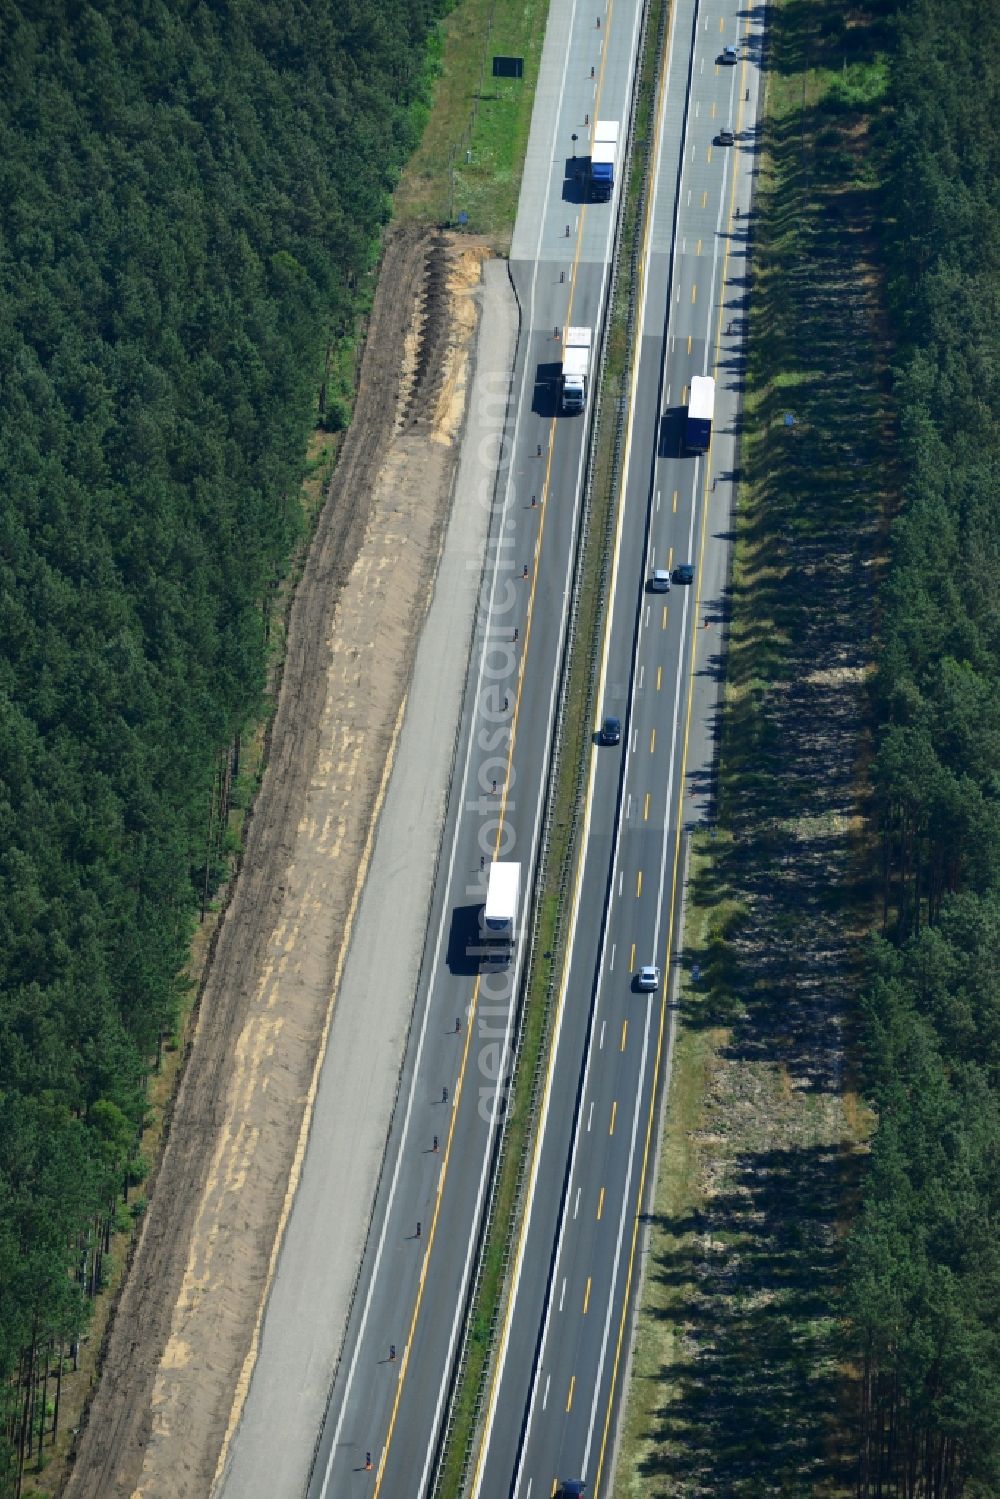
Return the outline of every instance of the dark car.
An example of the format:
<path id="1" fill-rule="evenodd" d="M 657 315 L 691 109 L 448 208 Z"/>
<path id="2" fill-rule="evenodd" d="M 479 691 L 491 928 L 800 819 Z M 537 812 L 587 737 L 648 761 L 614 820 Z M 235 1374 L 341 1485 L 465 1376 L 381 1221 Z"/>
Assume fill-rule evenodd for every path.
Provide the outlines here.
<path id="1" fill-rule="evenodd" d="M 694 582 L 695 570 L 693 564 L 686 563 L 678 565 L 674 570 L 673 577 L 675 583 L 689 585 Z"/>
<path id="2" fill-rule="evenodd" d="M 619 743 L 621 738 L 621 722 L 617 717 L 608 716 L 604 718 L 600 734 L 600 740 L 603 745 L 614 745 Z"/>
<path id="3" fill-rule="evenodd" d="M 557 1499 L 585 1499 L 585 1485 L 583 1481 L 564 1481 L 560 1486 L 558 1490 Z"/>
<path id="4" fill-rule="evenodd" d="M 723 47 L 719 60 L 720 63 L 731 65 L 738 63 L 739 58 L 738 48 L 733 45 L 727 45 Z"/>
<path id="5" fill-rule="evenodd" d="M 731 127 L 726 127 L 719 130 L 717 138 L 719 146 L 731 146 L 735 144 L 735 134 Z"/>

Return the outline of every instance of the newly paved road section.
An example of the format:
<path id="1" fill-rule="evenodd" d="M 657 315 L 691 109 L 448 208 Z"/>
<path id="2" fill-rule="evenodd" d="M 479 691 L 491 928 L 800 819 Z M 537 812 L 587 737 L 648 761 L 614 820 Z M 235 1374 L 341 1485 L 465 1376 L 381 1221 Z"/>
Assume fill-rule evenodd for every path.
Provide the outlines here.
<path id="1" fill-rule="evenodd" d="M 568 321 L 596 326 L 603 307 L 616 203 L 587 206 L 572 161 L 574 132 L 583 157 L 595 116 L 624 119 L 632 87 L 639 0 L 613 0 L 608 7 L 557 0 L 552 7 L 510 270 L 523 312 L 511 423 L 468 686 L 457 762 L 410 1043 L 361 1279 L 310 1482 L 310 1495 L 380 1494 L 407 1499 L 426 1494 L 461 1324 L 475 1234 L 484 1199 L 490 1153 L 503 1103 L 512 1002 L 520 966 L 481 979 L 467 956 L 493 855 L 523 862 L 527 903 L 538 838 L 581 485 L 586 421 L 556 418 L 555 379 L 562 346 L 552 332 Z M 392 911 L 385 911 L 384 942 L 392 943 Z"/>
<path id="2" fill-rule="evenodd" d="M 501 1363 L 489 1398 L 484 1441 L 477 1455 L 473 1493 L 489 1499 L 548 1497 L 559 1479 L 584 1478 L 589 1499 L 610 1492 L 616 1418 L 628 1345 L 628 1319 L 636 1285 L 639 1214 L 649 1188 L 657 1115 L 674 1030 L 669 987 L 684 851 L 683 833 L 706 815 L 715 734 L 746 272 L 742 217 L 749 203 L 762 16 L 749 31 L 745 13 L 716 0 L 674 0 L 668 47 L 666 96 L 660 102 L 655 191 L 646 241 L 645 299 L 601 709 L 624 719 L 623 743 L 594 751 L 585 858 L 577 888 L 572 953 L 560 1000 L 557 1042 L 535 1160 L 531 1207 L 517 1251 L 516 1293 L 502 1333 Z M 681 436 L 690 377 L 704 372 L 717 377 L 716 421 L 710 459 L 685 456 Z M 651 570 L 691 562 L 696 582 L 659 595 L 644 591 Z M 633 974 L 645 963 L 659 963 L 664 981 L 655 995 L 637 993 Z M 736 67 L 717 61 L 724 43 L 740 44 Z M 716 132 L 732 124 L 737 145 L 720 147 Z"/>

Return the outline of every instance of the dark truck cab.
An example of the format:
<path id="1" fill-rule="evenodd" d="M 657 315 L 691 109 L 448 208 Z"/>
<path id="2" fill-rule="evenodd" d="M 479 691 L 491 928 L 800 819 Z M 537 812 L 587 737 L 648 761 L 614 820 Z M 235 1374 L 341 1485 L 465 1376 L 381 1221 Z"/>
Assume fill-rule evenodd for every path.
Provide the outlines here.
<path id="1" fill-rule="evenodd" d="M 689 401 L 684 440 L 687 453 L 706 453 L 710 443 L 714 413 L 715 381 L 711 376 L 694 376 L 691 381 Z"/>

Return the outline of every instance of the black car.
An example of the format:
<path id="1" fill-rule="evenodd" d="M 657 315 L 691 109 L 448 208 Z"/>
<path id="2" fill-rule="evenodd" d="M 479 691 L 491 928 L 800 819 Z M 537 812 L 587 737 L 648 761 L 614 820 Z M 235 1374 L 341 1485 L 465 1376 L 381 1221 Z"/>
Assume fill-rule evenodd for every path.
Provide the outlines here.
<path id="1" fill-rule="evenodd" d="M 718 131 L 717 141 L 720 146 L 731 146 L 735 144 L 735 134 L 731 127 L 724 127 Z"/>
<path id="2" fill-rule="evenodd" d="M 564 1481 L 560 1486 L 558 1492 L 557 1499 L 585 1499 L 585 1485 L 583 1481 Z"/>
<path id="3" fill-rule="evenodd" d="M 621 722 L 617 717 L 609 716 L 604 719 L 601 730 L 600 737 L 602 745 L 614 745 L 619 743 L 621 738 Z"/>
<path id="4" fill-rule="evenodd" d="M 679 565 L 674 569 L 673 578 L 675 583 L 687 585 L 693 584 L 695 575 L 695 570 L 693 564 L 688 563 Z"/>
<path id="5" fill-rule="evenodd" d="M 735 65 L 739 60 L 739 55 L 738 48 L 733 45 L 727 45 L 723 47 L 722 52 L 719 58 L 719 62 L 726 65 Z"/>

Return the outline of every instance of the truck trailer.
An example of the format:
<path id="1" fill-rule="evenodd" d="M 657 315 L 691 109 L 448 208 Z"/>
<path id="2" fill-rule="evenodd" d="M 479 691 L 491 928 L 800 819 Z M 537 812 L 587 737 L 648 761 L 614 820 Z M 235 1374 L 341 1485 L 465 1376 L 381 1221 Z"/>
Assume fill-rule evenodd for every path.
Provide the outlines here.
<path id="1" fill-rule="evenodd" d="M 506 963 L 510 961 L 517 935 L 521 864 L 513 861 L 496 861 L 490 867 L 485 905 L 482 912 L 481 933 L 483 944 L 483 955 L 488 962 Z"/>
<path id="2" fill-rule="evenodd" d="M 689 453 L 706 453 L 710 443 L 714 411 L 715 381 L 711 376 L 693 376 L 691 383 L 685 432 L 685 446 Z"/>
<path id="3" fill-rule="evenodd" d="M 619 121 L 597 120 L 590 161 L 589 194 L 592 201 L 608 201 L 612 197 L 616 175 L 619 138 Z"/>
<path id="4" fill-rule="evenodd" d="M 564 412 L 580 412 L 584 410 L 588 396 L 590 370 L 592 354 L 592 329 L 588 327 L 574 327 L 566 326 L 563 335 L 563 358 L 560 379 L 561 405 Z"/>

